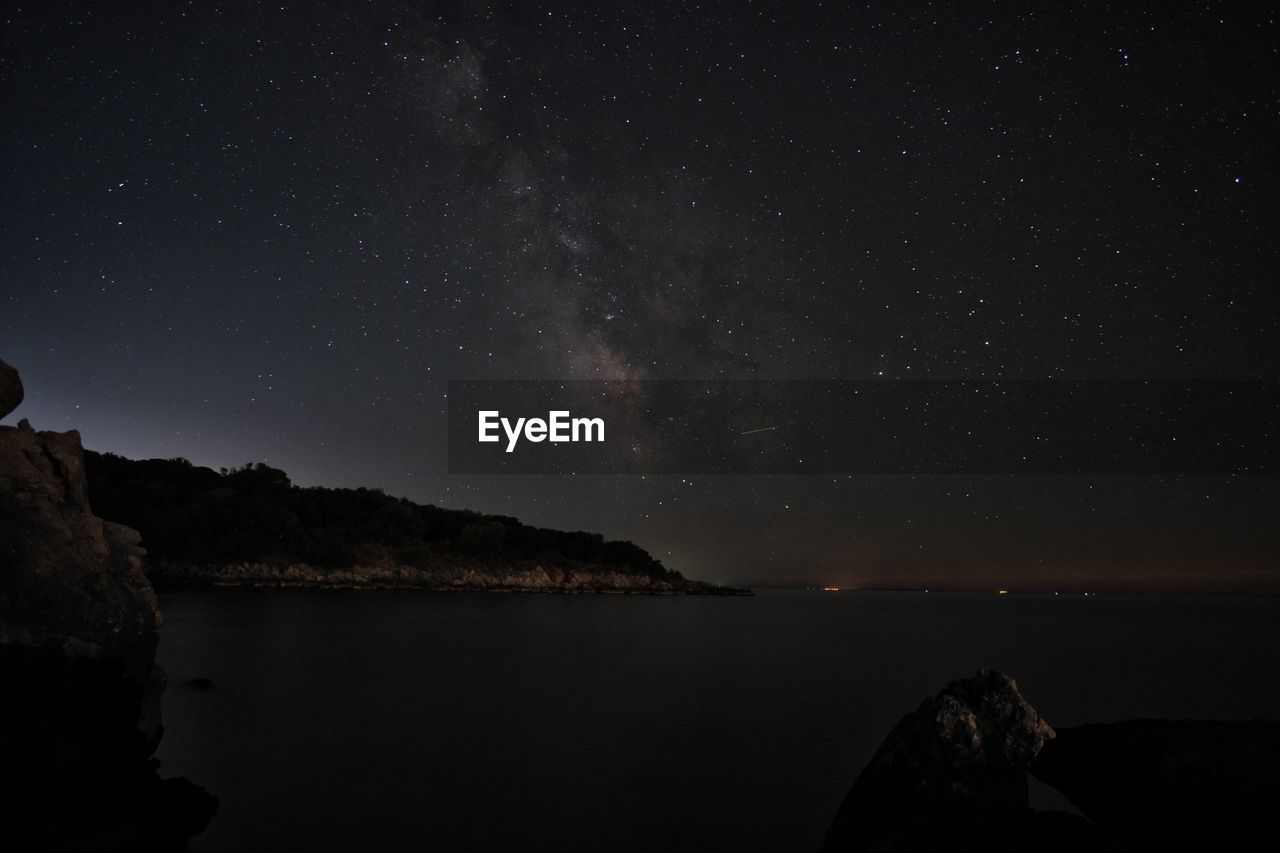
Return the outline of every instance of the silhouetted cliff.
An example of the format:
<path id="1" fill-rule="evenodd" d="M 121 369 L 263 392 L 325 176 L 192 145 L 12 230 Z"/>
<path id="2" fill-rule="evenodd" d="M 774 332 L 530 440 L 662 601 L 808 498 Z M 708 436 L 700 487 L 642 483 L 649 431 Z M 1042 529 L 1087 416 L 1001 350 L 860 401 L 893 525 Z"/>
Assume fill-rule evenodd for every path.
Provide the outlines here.
<path id="1" fill-rule="evenodd" d="M 152 588 L 143 572 L 137 531 L 98 518 L 89 507 L 79 433 L 35 432 L 25 420 L 16 427 L 0 427 L 0 679 L 3 683 L 0 724 L 7 792 L 0 799 L 0 850 L 77 850 L 126 851 L 178 849 L 186 838 L 204 829 L 217 801 L 183 778 L 160 780 L 152 757 L 161 735 L 159 698 L 165 681 L 154 659 L 161 619 Z M 0 361 L 0 412 L 10 412 L 23 398 L 16 372 Z"/>
<path id="2" fill-rule="evenodd" d="M 139 530 L 149 554 L 153 579 L 160 583 L 461 589 L 563 592 L 626 592 L 660 594 L 732 594 L 745 592 L 684 579 L 630 541 L 605 541 L 599 534 L 557 531 L 525 525 L 512 518 L 422 505 L 372 489 L 303 488 L 292 485 L 286 472 L 260 464 L 219 471 L 196 466 L 183 459 L 134 461 L 114 455 L 86 453 L 91 498 L 101 514 Z"/>

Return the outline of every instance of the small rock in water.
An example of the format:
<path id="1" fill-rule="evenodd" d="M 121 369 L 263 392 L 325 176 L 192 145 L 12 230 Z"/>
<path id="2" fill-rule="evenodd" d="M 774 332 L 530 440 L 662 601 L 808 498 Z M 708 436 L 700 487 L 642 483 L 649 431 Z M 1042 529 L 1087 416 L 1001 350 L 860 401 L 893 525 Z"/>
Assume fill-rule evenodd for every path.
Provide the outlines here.
<path id="1" fill-rule="evenodd" d="M 24 388 L 17 370 L 0 359 L 0 418 L 5 417 L 18 407 L 24 398 Z"/>

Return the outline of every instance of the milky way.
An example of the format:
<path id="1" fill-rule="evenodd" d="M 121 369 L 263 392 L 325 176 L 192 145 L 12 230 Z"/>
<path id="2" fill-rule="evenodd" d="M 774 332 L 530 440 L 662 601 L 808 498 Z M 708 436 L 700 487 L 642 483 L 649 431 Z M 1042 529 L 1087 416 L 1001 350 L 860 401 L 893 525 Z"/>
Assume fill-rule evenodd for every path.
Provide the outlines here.
<path id="1" fill-rule="evenodd" d="M 379 486 L 394 494 L 636 540 L 672 566 L 709 579 L 749 582 L 1051 587 L 1274 588 L 1280 544 L 1266 517 L 1279 491 L 1271 478 L 719 477 L 460 477 L 447 475 L 443 445 L 447 379 L 1277 378 L 1277 84 L 1275 15 L 1210 4 L 1173 11 L 1040 3 L 988 9 L 769 5 L 282 3 L 176 4 L 153 10 L 48 2 L 5 9 L 0 66 L 7 97 L 0 255 L 0 356 L 22 369 L 30 394 L 22 412 L 39 428 L 81 428 L 88 446 L 135 456 L 185 456 L 212 467 L 265 459 L 307 484 Z"/>

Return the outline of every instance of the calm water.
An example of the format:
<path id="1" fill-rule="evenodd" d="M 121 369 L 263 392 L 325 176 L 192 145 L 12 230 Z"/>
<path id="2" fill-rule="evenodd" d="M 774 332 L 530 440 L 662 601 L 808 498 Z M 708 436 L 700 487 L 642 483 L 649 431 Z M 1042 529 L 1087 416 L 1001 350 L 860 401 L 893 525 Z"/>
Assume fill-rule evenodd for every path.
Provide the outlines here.
<path id="1" fill-rule="evenodd" d="M 220 813 L 191 850 L 704 850 L 813 851 L 850 782 L 896 719 L 948 681 L 985 665 L 1008 671 L 1049 722 L 1060 725 L 1133 717 L 1280 718 L 1280 600 L 1087 598 L 875 593 L 763 592 L 754 598 L 668 598 L 265 590 L 167 592 L 160 658 L 169 675 L 161 771 L 194 778 L 222 798 Z M 192 678 L 212 679 L 212 690 L 183 686 Z"/>

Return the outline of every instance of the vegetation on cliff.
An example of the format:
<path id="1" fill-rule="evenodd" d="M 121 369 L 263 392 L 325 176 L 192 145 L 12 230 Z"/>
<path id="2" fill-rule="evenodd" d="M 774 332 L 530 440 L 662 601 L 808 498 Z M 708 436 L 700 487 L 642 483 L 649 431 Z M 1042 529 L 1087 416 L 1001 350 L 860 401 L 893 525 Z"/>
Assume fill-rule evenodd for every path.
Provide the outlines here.
<path id="1" fill-rule="evenodd" d="M 525 525 L 513 518 L 419 504 L 375 490 L 294 486 L 285 472 L 260 463 L 217 472 L 182 459 L 134 461 L 112 454 L 86 453 L 90 498 L 96 512 L 140 531 L 152 565 L 201 566 L 306 566 L 336 572 L 355 566 L 390 565 L 438 571 L 442 565 L 500 566 L 510 575 L 535 563 L 563 585 L 564 573 L 581 581 L 595 575 L 603 586 L 614 586 L 621 576 L 664 591 L 687 591 L 703 586 L 686 580 L 630 541 L 607 541 L 598 534 L 552 530 Z"/>

